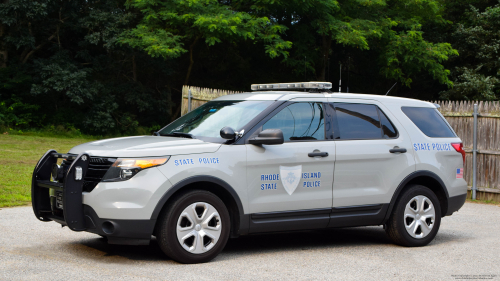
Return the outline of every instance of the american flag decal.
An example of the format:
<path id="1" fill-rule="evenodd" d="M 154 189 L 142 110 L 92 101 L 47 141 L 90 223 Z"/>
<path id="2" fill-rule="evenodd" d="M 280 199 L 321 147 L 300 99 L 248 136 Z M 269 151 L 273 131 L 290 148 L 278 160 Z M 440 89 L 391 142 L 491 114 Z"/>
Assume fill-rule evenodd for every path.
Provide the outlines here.
<path id="1" fill-rule="evenodd" d="M 459 168 L 461 169 L 456 169 L 456 178 L 463 178 L 463 168 Z"/>

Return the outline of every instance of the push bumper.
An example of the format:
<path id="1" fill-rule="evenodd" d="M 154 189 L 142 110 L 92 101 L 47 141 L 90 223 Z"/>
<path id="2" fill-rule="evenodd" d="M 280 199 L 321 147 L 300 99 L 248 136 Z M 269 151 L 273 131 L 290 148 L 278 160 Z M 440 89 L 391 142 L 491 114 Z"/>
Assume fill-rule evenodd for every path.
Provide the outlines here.
<path id="1" fill-rule="evenodd" d="M 77 156 L 65 174 L 63 183 L 51 181 L 52 166 L 57 163 L 58 158 L 69 157 L 72 156 L 58 154 L 55 150 L 48 150 L 45 154 L 38 162 L 33 173 L 32 180 L 32 188 L 31 193 L 33 210 L 36 217 L 42 221 L 48 221 L 52 220 L 68 226 L 72 231 L 82 231 L 86 230 L 85 222 L 83 212 L 82 196 L 83 180 L 87 170 L 90 157 L 88 154 L 83 153 Z M 55 202 L 57 198 L 51 195 L 51 191 L 62 193 L 62 198 L 63 206 L 62 210 L 58 209 Z M 75 179 L 75 174 L 77 169 L 82 172 L 79 180 Z"/>
<path id="2" fill-rule="evenodd" d="M 83 180 L 87 171 L 90 158 L 88 154 L 82 153 L 77 156 L 73 156 L 59 154 L 54 150 L 48 150 L 37 164 L 33 173 L 31 191 L 32 201 L 32 205 L 35 216 L 41 221 L 54 221 L 75 231 L 85 231 L 95 233 L 107 237 L 110 244 L 148 245 L 155 226 L 155 220 L 119 220 L 100 218 L 91 207 L 83 204 L 83 197 L 82 193 L 84 181 Z M 63 183 L 51 181 L 52 166 L 57 163 L 58 158 L 65 158 L 70 157 L 74 158 L 73 162 L 65 173 Z M 62 210 L 58 205 L 57 200 L 61 199 L 53 195 L 57 193 L 62 194 Z M 80 180 L 75 178 L 76 169 L 81 170 L 82 174 Z"/>

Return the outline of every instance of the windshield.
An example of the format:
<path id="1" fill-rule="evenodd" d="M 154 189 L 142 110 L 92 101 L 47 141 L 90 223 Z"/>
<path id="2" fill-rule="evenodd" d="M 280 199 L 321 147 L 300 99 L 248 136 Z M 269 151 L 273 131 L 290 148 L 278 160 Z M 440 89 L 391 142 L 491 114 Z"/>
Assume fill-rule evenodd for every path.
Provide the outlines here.
<path id="1" fill-rule="evenodd" d="M 211 101 L 197 108 L 191 112 L 181 117 L 158 132 L 162 136 L 170 135 L 185 136 L 191 136 L 196 138 L 205 137 L 222 139 L 220 136 L 220 131 L 223 127 L 228 126 L 232 128 L 236 131 L 240 131 L 246 124 L 274 102 L 272 101 Z"/>

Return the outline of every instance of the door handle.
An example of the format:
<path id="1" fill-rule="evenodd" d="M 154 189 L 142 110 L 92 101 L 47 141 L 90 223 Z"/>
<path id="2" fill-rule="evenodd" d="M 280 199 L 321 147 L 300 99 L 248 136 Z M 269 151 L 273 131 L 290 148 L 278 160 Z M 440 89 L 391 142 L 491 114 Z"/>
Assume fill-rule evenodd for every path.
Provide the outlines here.
<path id="1" fill-rule="evenodd" d="M 318 156 L 323 157 L 327 157 L 329 155 L 328 152 L 312 152 L 307 154 L 309 155 L 307 156 L 312 157 L 316 157 Z"/>
<path id="2" fill-rule="evenodd" d="M 397 147 L 393 147 L 395 148 L 389 150 L 390 153 L 406 153 L 407 151 L 407 149 L 405 148 L 400 148 L 396 146 Z"/>

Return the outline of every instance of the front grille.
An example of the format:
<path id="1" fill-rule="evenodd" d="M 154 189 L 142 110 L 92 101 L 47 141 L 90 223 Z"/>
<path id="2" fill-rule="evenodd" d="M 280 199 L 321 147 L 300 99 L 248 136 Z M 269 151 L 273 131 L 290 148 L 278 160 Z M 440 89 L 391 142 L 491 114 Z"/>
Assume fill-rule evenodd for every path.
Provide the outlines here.
<path id="1" fill-rule="evenodd" d="M 116 158 L 90 157 L 90 160 L 86 174 L 84 178 L 83 189 L 84 192 L 91 192 L 102 179 L 108 170 L 113 164 L 116 160 Z M 73 160 L 64 160 L 63 164 L 70 166 Z"/>
<path id="2" fill-rule="evenodd" d="M 107 158 L 91 157 L 87 171 L 84 180 L 83 191 L 90 192 L 94 189 L 96 185 L 100 182 L 108 170 L 114 163 L 116 160 L 116 158 Z"/>

